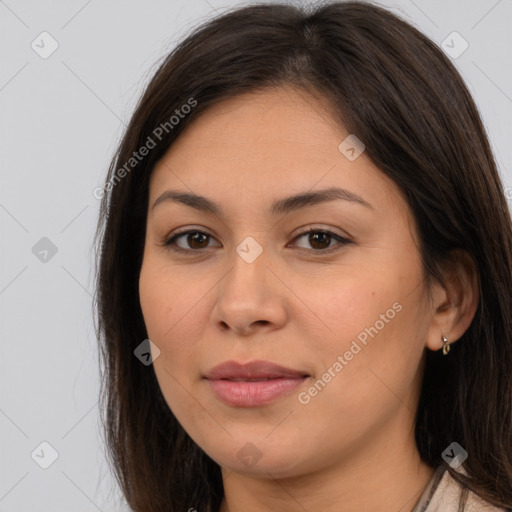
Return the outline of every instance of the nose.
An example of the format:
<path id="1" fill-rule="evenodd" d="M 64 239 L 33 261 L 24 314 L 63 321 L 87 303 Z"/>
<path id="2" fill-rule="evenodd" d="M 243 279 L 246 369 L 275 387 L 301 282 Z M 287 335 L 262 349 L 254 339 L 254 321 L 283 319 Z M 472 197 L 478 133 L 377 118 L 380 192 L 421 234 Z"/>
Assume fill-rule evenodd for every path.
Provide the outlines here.
<path id="1" fill-rule="evenodd" d="M 271 267 L 268 256 L 264 250 L 254 261 L 247 259 L 234 252 L 231 268 L 221 280 L 216 288 L 217 294 L 215 304 L 212 310 L 212 319 L 218 329 L 224 332 L 231 330 L 235 334 L 239 336 L 248 336 L 255 333 L 268 332 L 282 327 L 286 322 L 288 314 L 287 304 L 286 287 Z"/>

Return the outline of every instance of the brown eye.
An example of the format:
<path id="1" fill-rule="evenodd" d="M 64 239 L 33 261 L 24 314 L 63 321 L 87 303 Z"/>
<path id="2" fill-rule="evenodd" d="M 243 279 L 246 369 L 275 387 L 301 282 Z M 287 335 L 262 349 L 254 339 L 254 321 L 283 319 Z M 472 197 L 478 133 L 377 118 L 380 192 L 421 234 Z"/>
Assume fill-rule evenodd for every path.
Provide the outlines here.
<path id="1" fill-rule="evenodd" d="M 297 240 L 307 238 L 307 247 L 299 247 L 309 252 L 318 254 L 327 253 L 340 249 L 345 245 L 351 243 L 351 241 L 336 234 L 330 231 L 316 229 L 311 229 L 299 235 L 294 239 Z M 176 252 L 189 253 L 199 253 L 210 247 L 209 242 L 214 238 L 207 233 L 197 230 L 188 230 L 174 235 L 166 241 L 163 245 Z M 177 242 L 182 239 L 186 242 L 183 245 Z"/>
<path id="2" fill-rule="evenodd" d="M 311 229 L 297 236 L 295 240 L 307 237 L 306 241 L 309 247 L 300 247 L 311 252 L 331 252 L 331 250 L 335 250 L 341 248 L 340 246 L 342 246 L 352 242 L 351 241 L 332 232 L 324 230 L 315 229 Z M 332 244 L 335 240 L 338 243 Z"/>
<path id="3" fill-rule="evenodd" d="M 164 245 L 169 247 L 178 252 L 196 252 L 202 249 L 208 248 L 208 243 L 212 237 L 208 234 L 198 230 L 189 230 L 175 235 L 166 241 Z M 185 246 L 180 245 L 177 240 L 185 240 Z"/>
<path id="4" fill-rule="evenodd" d="M 185 239 L 189 245 L 192 249 L 201 249 L 207 247 L 208 243 L 208 235 L 200 232 L 193 232 L 187 234 Z"/>
<path id="5" fill-rule="evenodd" d="M 323 232 L 310 232 L 308 242 L 316 249 L 324 249 L 328 247 L 331 240 L 331 235 Z"/>

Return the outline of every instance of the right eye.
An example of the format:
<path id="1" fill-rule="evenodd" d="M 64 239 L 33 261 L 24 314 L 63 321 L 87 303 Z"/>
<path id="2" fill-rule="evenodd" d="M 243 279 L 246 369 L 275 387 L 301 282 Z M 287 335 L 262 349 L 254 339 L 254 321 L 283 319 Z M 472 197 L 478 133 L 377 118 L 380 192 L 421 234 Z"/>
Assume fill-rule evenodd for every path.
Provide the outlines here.
<path id="1" fill-rule="evenodd" d="M 178 252 L 190 253 L 197 252 L 208 247 L 207 243 L 209 238 L 213 237 L 207 233 L 197 230 L 187 230 L 175 234 L 167 240 L 165 241 L 164 246 L 169 249 Z M 190 248 L 180 246 L 177 242 L 183 238 L 186 244 L 188 244 Z"/>

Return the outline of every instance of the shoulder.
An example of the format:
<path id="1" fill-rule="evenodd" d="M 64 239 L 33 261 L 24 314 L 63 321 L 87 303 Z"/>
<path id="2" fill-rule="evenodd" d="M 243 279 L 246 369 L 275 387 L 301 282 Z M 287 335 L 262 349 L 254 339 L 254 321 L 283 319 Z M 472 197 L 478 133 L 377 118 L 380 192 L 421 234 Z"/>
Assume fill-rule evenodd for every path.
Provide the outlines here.
<path id="1" fill-rule="evenodd" d="M 462 487 L 450 474 L 447 470 L 444 470 L 440 481 L 427 507 L 424 512 L 505 512 L 505 509 L 497 507 L 489 503 L 468 489 Z M 458 470 L 465 475 L 466 473 L 463 468 Z"/>

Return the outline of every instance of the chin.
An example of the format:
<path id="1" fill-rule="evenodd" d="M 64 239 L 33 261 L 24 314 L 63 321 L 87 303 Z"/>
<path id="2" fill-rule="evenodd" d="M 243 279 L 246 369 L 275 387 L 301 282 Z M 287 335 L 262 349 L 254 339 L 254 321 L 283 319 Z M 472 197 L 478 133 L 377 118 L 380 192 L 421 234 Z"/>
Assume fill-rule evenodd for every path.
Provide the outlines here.
<path id="1" fill-rule="evenodd" d="M 259 448 L 251 442 L 247 442 L 239 449 L 235 452 L 234 457 L 232 452 L 219 454 L 213 454 L 209 456 L 223 468 L 241 474 L 249 476 L 265 478 L 287 478 L 297 476 L 304 472 L 304 460 L 297 457 L 298 455 L 297 450 L 283 451 L 263 447 Z"/>

